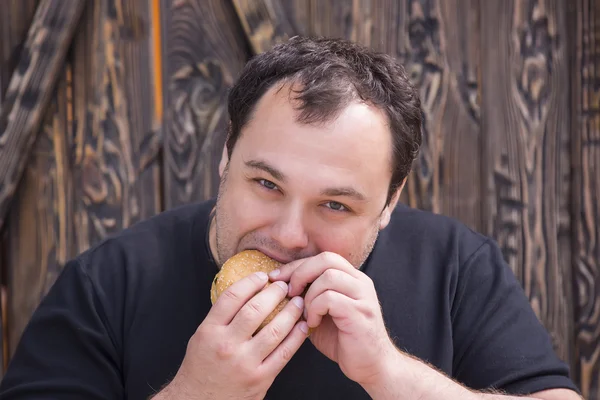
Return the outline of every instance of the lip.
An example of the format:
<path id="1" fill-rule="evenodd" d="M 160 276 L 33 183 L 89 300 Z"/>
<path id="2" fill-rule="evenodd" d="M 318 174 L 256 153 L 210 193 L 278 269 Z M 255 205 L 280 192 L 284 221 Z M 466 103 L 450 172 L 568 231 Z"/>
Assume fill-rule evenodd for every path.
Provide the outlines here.
<path id="1" fill-rule="evenodd" d="M 257 250 L 261 252 L 267 256 L 282 264 L 287 264 L 295 260 L 283 257 L 282 257 L 266 249 L 260 248 L 255 248 L 255 250 Z"/>

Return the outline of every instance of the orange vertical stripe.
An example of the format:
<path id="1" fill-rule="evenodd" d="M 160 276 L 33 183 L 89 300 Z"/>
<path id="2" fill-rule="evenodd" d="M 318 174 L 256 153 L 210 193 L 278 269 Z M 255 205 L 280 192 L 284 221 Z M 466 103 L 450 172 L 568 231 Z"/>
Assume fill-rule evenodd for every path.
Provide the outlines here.
<path id="1" fill-rule="evenodd" d="M 152 27 L 153 60 L 154 70 L 154 110 L 155 124 L 162 125 L 163 119 L 163 97 L 162 70 L 161 23 L 161 17 L 160 0 L 151 0 L 151 11 L 152 15 L 151 19 Z"/>

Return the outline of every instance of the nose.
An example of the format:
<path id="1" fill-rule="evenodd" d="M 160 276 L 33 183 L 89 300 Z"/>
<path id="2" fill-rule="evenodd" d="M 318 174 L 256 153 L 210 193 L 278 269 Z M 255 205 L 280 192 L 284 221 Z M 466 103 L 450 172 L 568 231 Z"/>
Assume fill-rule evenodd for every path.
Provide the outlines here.
<path id="1" fill-rule="evenodd" d="M 303 222 L 303 213 L 301 207 L 297 206 L 290 206 L 282 210 L 275 225 L 274 226 L 272 234 L 273 239 L 277 241 L 281 247 L 290 250 L 299 250 L 307 247 L 309 242 L 308 235 Z"/>

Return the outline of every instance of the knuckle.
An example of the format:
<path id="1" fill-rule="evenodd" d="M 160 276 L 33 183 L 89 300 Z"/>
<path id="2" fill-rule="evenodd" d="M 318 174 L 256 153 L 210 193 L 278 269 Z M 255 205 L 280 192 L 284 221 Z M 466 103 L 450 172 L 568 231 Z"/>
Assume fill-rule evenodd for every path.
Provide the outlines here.
<path id="1" fill-rule="evenodd" d="M 249 363 L 242 358 L 237 358 L 236 360 L 232 360 L 230 363 L 231 366 L 229 370 L 231 376 L 235 376 L 242 380 L 242 383 L 249 386 L 254 386 L 260 383 L 260 376 L 256 373 L 255 368 L 252 368 Z"/>
<path id="2" fill-rule="evenodd" d="M 234 359 L 230 361 L 231 369 L 231 375 L 235 375 L 243 378 L 247 384 L 251 384 L 261 376 L 257 372 L 255 367 L 253 367 L 248 357 L 239 356 Z"/>
<path id="3" fill-rule="evenodd" d="M 327 281 L 332 282 L 339 278 L 339 277 L 336 270 L 332 269 L 327 269 L 323 274 L 324 277 Z"/>
<path id="4" fill-rule="evenodd" d="M 307 279 L 302 275 L 304 274 L 299 274 L 297 273 L 293 275 L 292 276 L 290 279 L 289 285 L 293 287 L 296 290 L 302 286 L 302 282 L 303 282 Z"/>
<path id="5" fill-rule="evenodd" d="M 357 311 L 361 314 L 370 319 L 376 315 L 374 308 L 364 303 L 362 304 L 357 305 Z"/>
<path id="6" fill-rule="evenodd" d="M 378 314 L 375 309 L 369 308 L 364 311 L 364 314 L 367 319 L 370 320 L 377 318 L 377 314 Z"/>
<path id="7" fill-rule="evenodd" d="M 245 321 L 252 321 L 261 315 L 262 315 L 262 311 L 263 307 L 258 301 L 254 300 L 249 302 L 244 305 L 239 312 L 240 317 Z"/>
<path id="8" fill-rule="evenodd" d="M 202 340 L 208 336 L 207 328 L 205 323 L 201 323 L 196 330 L 195 334 L 192 337 L 190 341 L 195 340 Z"/>
<path id="9" fill-rule="evenodd" d="M 369 277 L 367 275 L 367 283 L 370 289 L 375 289 L 375 285 L 373 280 Z"/>
<path id="10" fill-rule="evenodd" d="M 329 251 L 327 251 L 322 254 L 323 258 L 323 260 L 327 263 L 333 263 L 337 261 L 337 254 L 334 253 Z"/>
<path id="11" fill-rule="evenodd" d="M 199 343 L 202 343 L 202 338 L 198 336 L 198 333 L 197 333 L 191 337 L 187 344 L 187 347 L 186 352 L 189 353 L 196 353 L 198 348 L 199 348 Z"/>
<path id="12" fill-rule="evenodd" d="M 230 360 L 236 354 L 234 342 L 233 344 L 231 341 L 225 340 L 221 340 L 223 341 L 218 342 L 216 346 L 216 355 L 219 360 Z"/>
<path id="13" fill-rule="evenodd" d="M 293 355 L 293 352 L 288 345 L 282 345 L 280 354 L 283 361 L 287 362 L 290 361 Z"/>
<path id="14" fill-rule="evenodd" d="M 203 344 L 208 343 L 216 336 L 220 336 L 215 334 L 215 330 L 210 327 L 207 327 L 206 324 L 200 324 L 196 331 L 190 338 L 188 342 L 188 349 L 194 351 L 202 346 Z"/>
<path id="15" fill-rule="evenodd" d="M 262 382 L 262 378 L 260 374 L 256 372 L 256 369 L 246 368 L 245 367 L 244 374 L 245 378 L 248 385 L 252 386 L 256 386 Z"/>
<path id="16" fill-rule="evenodd" d="M 248 303 L 246 308 L 248 316 L 252 317 L 256 315 L 260 315 L 263 311 L 263 307 L 258 301 L 254 300 Z"/>
<path id="17" fill-rule="evenodd" d="M 225 296 L 225 298 L 229 300 L 237 301 L 241 298 L 240 297 L 235 291 L 230 288 L 224 292 L 223 291 L 223 296 Z"/>
<path id="18" fill-rule="evenodd" d="M 332 303 L 335 299 L 334 291 L 328 290 L 323 293 L 324 301 L 328 304 Z"/>
<path id="19" fill-rule="evenodd" d="M 283 329 L 278 324 L 272 323 L 268 325 L 268 331 L 269 335 L 271 338 L 279 340 L 283 335 Z"/>

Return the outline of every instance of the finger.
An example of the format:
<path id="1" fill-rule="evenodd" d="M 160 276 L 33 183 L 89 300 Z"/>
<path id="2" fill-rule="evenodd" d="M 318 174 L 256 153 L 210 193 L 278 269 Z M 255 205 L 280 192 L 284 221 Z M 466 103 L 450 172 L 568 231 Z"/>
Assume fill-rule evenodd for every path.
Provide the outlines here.
<path id="1" fill-rule="evenodd" d="M 309 307 L 315 298 L 328 290 L 331 290 L 342 294 L 354 300 L 358 300 L 362 289 L 360 281 L 344 271 L 333 269 L 328 269 L 311 284 L 304 298 L 306 307 Z"/>
<path id="2" fill-rule="evenodd" d="M 264 368 L 266 376 L 276 376 L 285 367 L 295 353 L 296 353 L 308 336 L 308 327 L 305 321 L 298 321 L 295 325 L 291 332 L 283 341 L 263 362 L 260 368 Z"/>
<path id="3" fill-rule="evenodd" d="M 249 337 L 253 335 L 262 323 L 286 296 L 288 291 L 286 282 L 275 282 L 264 289 L 253 297 L 244 305 L 241 308 L 229 325 L 233 332 L 238 336 L 245 337 Z"/>
<path id="4" fill-rule="evenodd" d="M 258 292 L 268 283 L 268 276 L 263 272 L 257 272 L 241 279 L 233 284 L 225 291 L 220 295 L 205 319 L 211 323 L 223 325 L 228 325 L 233 319 L 242 307 Z"/>
<path id="5" fill-rule="evenodd" d="M 289 281 L 289 296 L 296 296 L 303 292 L 306 286 L 314 281 L 328 269 L 336 269 L 344 272 L 358 279 L 362 279 L 364 274 L 355 268 L 344 258 L 336 253 L 325 252 L 307 260 L 295 269 L 291 275 Z"/>
<path id="6" fill-rule="evenodd" d="M 281 312 L 276 315 L 271 322 L 264 327 L 252 340 L 258 354 L 264 359 L 272 353 L 282 342 L 289 334 L 301 316 L 304 309 L 304 300 L 300 297 L 294 297 L 284 308 Z"/>
<path id="7" fill-rule="evenodd" d="M 289 281 L 289 279 L 294 270 L 307 260 L 308 258 L 301 259 L 295 260 L 287 264 L 285 264 L 274 270 L 269 273 L 269 278 L 273 281 Z"/>
<path id="8" fill-rule="evenodd" d="M 307 312 L 306 319 L 307 324 L 310 328 L 314 328 L 318 326 L 325 315 L 330 315 L 337 328 L 343 331 L 352 322 L 351 317 L 357 314 L 356 309 L 357 300 L 352 299 L 340 293 L 330 290 L 328 290 L 314 299 L 310 305 L 306 308 Z"/>

